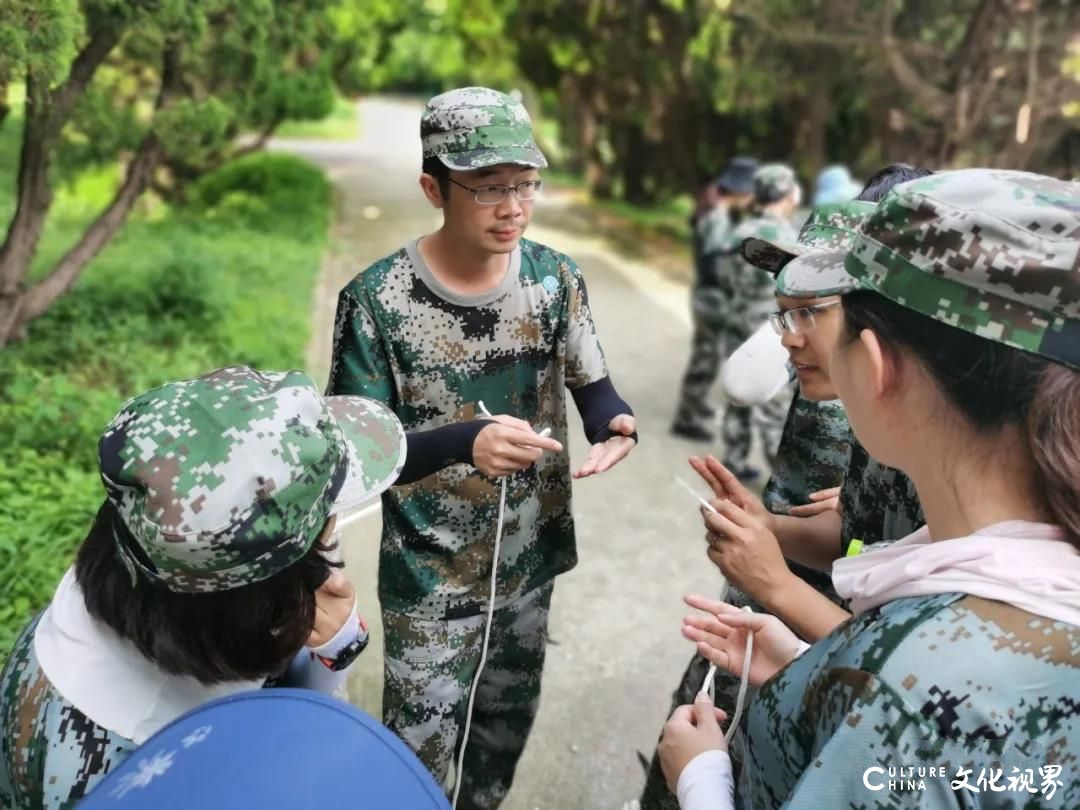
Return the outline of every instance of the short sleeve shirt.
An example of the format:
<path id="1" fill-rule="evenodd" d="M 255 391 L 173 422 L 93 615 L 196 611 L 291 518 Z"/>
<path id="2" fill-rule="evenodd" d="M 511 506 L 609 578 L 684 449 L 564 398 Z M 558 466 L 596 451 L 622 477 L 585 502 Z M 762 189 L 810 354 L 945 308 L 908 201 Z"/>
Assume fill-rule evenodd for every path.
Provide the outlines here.
<path id="1" fill-rule="evenodd" d="M 425 264 L 414 242 L 365 270 L 340 292 L 329 393 L 369 396 L 389 404 L 408 431 L 431 429 L 478 417 L 481 401 L 491 413 L 517 416 L 539 429 L 549 426 L 552 437 L 567 445 L 566 392 L 607 378 L 608 371 L 590 311 L 585 281 L 571 258 L 527 239 L 510 256 L 504 281 L 485 295 L 462 296 L 444 286 Z M 383 529 L 380 555 L 379 594 L 384 609 L 433 620 L 478 614 L 487 600 L 501 484 L 468 465 L 454 464 L 414 484 L 393 488 L 383 495 Z M 508 478 L 505 520 L 498 567 L 497 602 L 504 604 L 576 565 L 569 459 L 565 452 L 545 455 L 533 466 Z"/>

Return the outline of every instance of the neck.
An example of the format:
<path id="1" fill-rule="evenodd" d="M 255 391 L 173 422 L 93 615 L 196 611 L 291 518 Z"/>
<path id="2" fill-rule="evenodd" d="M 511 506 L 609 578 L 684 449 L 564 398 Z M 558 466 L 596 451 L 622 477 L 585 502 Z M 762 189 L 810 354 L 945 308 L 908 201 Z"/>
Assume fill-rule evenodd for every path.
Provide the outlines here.
<path id="1" fill-rule="evenodd" d="M 762 214 L 779 218 L 785 218 L 789 212 L 787 203 L 783 201 L 779 201 L 762 207 Z"/>
<path id="2" fill-rule="evenodd" d="M 461 239 L 445 226 L 421 241 L 419 247 L 420 252 L 432 273 L 448 286 L 482 291 L 495 286 L 501 281 L 509 263 L 509 254 L 491 253 Z"/>
<path id="3" fill-rule="evenodd" d="M 1037 473 L 1025 441 L 1016 426 L 1008 426 L 995 436 L 988 438 L 966 429 L 941 431 L 939 436 L 922 438 L 918 447 L 938 447 L 939 451 L 932 454 L 920 453 L 905 469 L 915 485 L 932 539 L 939 540 L 966 536 L 993 524 L 1016 520 L 1051 523 L 1053 519 L 1037 485 Z"/>

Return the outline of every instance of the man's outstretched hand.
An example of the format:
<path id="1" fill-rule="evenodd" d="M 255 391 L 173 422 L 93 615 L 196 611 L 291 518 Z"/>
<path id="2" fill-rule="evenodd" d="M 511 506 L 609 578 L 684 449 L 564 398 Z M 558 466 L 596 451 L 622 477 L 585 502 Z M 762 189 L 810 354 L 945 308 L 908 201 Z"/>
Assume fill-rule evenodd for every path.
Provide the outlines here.
<path id="1" fill-rule="evenodd" d="M 573 477 L 579 479 L 603 472 L 613 467 L 629 454 L 637 442 L 631 436 L 635 432 L 636 424 L 634 417 L 626 414 L 622 414 L 613 418 L 608 425 L 611 431 L 618 434 L 592 446 L 583 464 Z"/>

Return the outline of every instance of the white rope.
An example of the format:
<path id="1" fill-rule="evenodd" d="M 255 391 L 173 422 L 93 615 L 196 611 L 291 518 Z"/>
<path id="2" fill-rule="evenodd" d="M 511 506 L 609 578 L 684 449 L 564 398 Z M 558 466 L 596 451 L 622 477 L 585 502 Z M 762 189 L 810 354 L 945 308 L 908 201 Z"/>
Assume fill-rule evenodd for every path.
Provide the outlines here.
<path id="1" fill-rule="evenodd" d="M 730 744 L 740 721 L 743 713 L 748 685 L 753 648 L 753 628 L 747 628 L 747 636 L 739 688 L 737 695 L 735 712 L 725 733 L 725 741 Z M 715 677 L 717 670 L 716 664 L 711 664 L 699 692 L 708 692 L 715 703 Z M 749 613 L 753 612 L 749 606 L 744 606 L 742 610 Z M 726 591 L 726 582 L 724 590 Z"/>
<path id="2" fill-rule="evenodd" d="M 474 704 L 479 682 L 487 657 L 496 598 L 498 563 L 504 523 L 508 477 L 504 476 L 501 481 L 499 508 L 493 554 L 487 613 L 479 663 L 471 685 L 464 728 L 455 773 L 455 786 L 451 807 L 456 808 L 463 779 L 463 766 L 471 725 Z M 493 418 L 483 402 L 479 401 L 478 406 L 484 417 Z M 550 428 L 546 428 L 537 435 L 545 437 L 551 433 Z"/>

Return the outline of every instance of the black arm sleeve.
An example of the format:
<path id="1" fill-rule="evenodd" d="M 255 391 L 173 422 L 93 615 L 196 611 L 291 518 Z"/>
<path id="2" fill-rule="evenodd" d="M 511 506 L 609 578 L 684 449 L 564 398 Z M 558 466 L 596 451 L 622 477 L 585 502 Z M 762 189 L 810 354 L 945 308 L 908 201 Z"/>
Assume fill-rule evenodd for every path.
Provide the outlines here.
<path id="1" fill-rule="evenodd" d="M 476 435 L 492 421 L 485 419 L 479 419 L 471 421 L 460 422 L 425 431 L 408 432 L 406 436 L 407 446 L 406 463 L 394 485 L 401 485 L 413 483 L 455 463 L 473 463 L 472 451 Z"/>
<path id="2" fill-rule="evenodd" d="M 622 414 L 633 415 L 633 410 L 617 393 L 609 376 L 601 380 L 570 390 L 583 422 L 584 431 L 589 442 L 594 445 L 603 442 L 617 434 L 610 429 L 609 424 L 614 417 Z M 638 439 L 636 431 L 631 436 L 636 443 Z"/>

